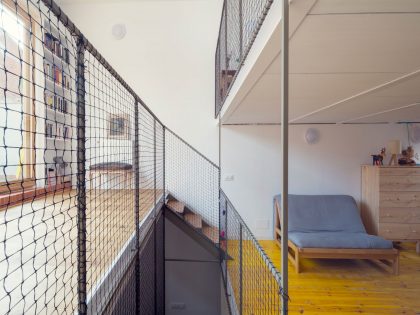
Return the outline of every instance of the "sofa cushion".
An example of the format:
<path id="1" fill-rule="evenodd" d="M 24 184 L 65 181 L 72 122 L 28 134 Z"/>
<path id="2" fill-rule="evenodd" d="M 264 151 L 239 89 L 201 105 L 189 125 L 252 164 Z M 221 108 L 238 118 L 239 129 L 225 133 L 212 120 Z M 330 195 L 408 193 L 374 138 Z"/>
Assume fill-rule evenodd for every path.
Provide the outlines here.
<path id="1" fill-rule="evenodd" d="M 358 208 L 355 201 L 351 196 L 341 195 L 289 195 L 289 232 L 337 232 L 360 233 L 367 233 L 362 222 Z M 281 196 L 275 196 L 277 200 Z"/>
<path id="2" fill-rule="evenodd" d="M 364 233 L 333 232 L 317 232 L 313 233 L 291 232 L 289 235 L 289 239 L 297 246 L 301 248 L 331 248 L 344 249 L 342 248 L 351 249 L 388 249 L 393 248 L 393 243 L 380 237 L 371 235 Z"/>

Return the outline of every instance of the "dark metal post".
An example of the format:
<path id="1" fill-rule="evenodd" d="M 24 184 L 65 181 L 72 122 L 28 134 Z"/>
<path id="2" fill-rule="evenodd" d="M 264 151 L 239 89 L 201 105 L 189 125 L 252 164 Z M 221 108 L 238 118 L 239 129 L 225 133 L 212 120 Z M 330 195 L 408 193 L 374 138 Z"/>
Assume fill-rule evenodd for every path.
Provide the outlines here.
<path id="1" fill-rule="evenodd" d="M 225 39 L 224 37 L 225 43 L 225 67 L 224 72 L 225 70 L 224 81 L 224 90 L 223 101 L 227 95 L 228 87 L 228 67 L 229 69 L 228 60 L 228 47 L 227 49 L 228 41 L 227 35 L 228 33 L 227 12 L 227 1 L 225 0 L 224 2 L 224 6 L 225 24 Z"/>
<path id="2" fill-rule="evenodd" d="M 239 259 L 240 263 L 239 274 L 239 282 L 240 280 L 239 287 L 239 300 L 240 298 L 239 305 L 239 314 L 242 315 L 243 313 L 243 232 L 242 234 L 243 227 L 241 222 L 240 225 L 240 235 L 239 242 L 240 240 L 239 249 Z"/>
<path id="3" fill-rule="evenodd" d="M 243 0 L 239 0 L 239 22 L 240 28 L 239 32 L 240 48 L 240 60 L 239 58 L 241 65 L 243 62 Z"/>
<path id="4" fill-rule="evenodd" d="M 78 313 L 81 315 L 87 314 L 87 261 L 86 244 L 87 240 L 86 207 L 86 153 L 85 143 L 86 139 L 85 100 L 85 45 L 83 36 L 79 36 L 77 43 L 76 72 L 77 98 L 77 106 L 76 110 L 77 120 L 77 225 L 78 235 L 77 239 L 78 243 L 77 249 L 78 261 Z"/>
<path id="5" fill-rule="evenodd" d="M 157 260 L 157 195 L 156 191 L 157 189 L 156 160 L 156 120 L 154 120 L 154 155 L 153 160 L 154 158 L 154 220 L 153 224 L 154 250 L 154 314 L 157 315 Z"/>
<path id="6" fill-rule="evenodd" d="M 156 189 L 157 191 L 157 181 L 156 164 L 157 166 L 156 157 L 156 120 L 154 120 L 154 145 L 153 143 L 154 149 L 154 153 L 153 157 L 154 163 L 154 195 L 155 217 L 156 219 L 156 212 L 157 198 L 157 194 Z"/>
<path id="7" fill-rule="evenodd" d="M 227 288 L 227 277 L 228 271 L 227 260 L 229 256 L 228 253 L 228 204 L 226 196 L 225 198 L 225 258 L 224 256 L 225 262 L 225 269 L 226 267 L 225 274 L 225 288 Z"/>
<path id="8" fill-rule="evenodd" d="M 165 304 L 166 300 L 166 265 L 165 267 L 166 263 L 165 264 L 166 258 L 166 228 L 165 207 L 163 207 L 163 214 L 164 214 L 162 219 L 163 221 L 163 244 L 162 249 L 163 253 L 162 258 L 163 256 L 163 301 Z M 166 200 L 166 126 L 163 126 L 163 199 L 163 204 L 165 204 Z M 163 307 L 163 311 L 165 315 L 166 309 L 167 308 Z"/>
<path id="9" fill-rule="evenodd" d="M 281 250 L 282 254 L 281 261 L 281 271 L 282 275 L 281 282 L 283 292 L 282 307 L 282 314 L 284 315 L 288 314 L 288 232 L 288 146 L 289 116 L 288 101 L 289 95 L 288 91 L 289 85 L 289 7 L 289 0 L 283 0 L 282 34 L 281 43 L 282 63 L 281 67 L 282 71 L 282 82 L 281 89 L 282 93 L 281 104 L 281 133 L 282 147 L 281 146 L 282 165 L 281 216 L 282 230 L 281 237 Z"/>
<path id="10" fill-rule="evenodd" d="M 221 215 L 222 217 L 221 208 L 222 210 L 221 203 L 221 115 L 219 115 L 219 124 L 218 129 L 219 135 L 218 133 L 219 140 L 218 138 L 219 154 L 219 160 L 218 179 L 218 203 L 219 209 L 218 207 L 219 215 L 219 230 L 218 228 L 219 234 L 219 247 L 221 244 Z M 221 258 L 222 253 L 220 251 L 220 262 L 222 262 L 222 256 Z"/>
<path id="11" fill-rule="evenodd" d="M 135 222 L 135 247 L 136 263 L 135 267 L 136 297 L 136 314 L 140 314 L 140 259 L 139 255 L 140 243 L 140 220 L 139 216 L 140 206 L 140 177 L 139 140 L 139 104 L 136 100 L 134 111 L 135 111 L 134 128 L 135 133 L 134 138 L 134 143 L 133 147 L 134 153 L 134 161 L 135 183 L 135 190 L 134 188 L 135 198 L 134 216 Z"/>
<path id="12" fill-rule="evenodd" d="M 163 126 L 163 196 L 164 198 L 163 203 L 165 203 L 166 199 L 166 126 Z"/>

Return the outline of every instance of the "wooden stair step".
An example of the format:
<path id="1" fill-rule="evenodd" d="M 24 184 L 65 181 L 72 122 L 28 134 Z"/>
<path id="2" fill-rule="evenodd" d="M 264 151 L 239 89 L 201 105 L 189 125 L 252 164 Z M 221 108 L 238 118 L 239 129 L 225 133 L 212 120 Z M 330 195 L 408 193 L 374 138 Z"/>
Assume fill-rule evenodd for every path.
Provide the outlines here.
<path id="1" fill-rule="evenodd" d="M 179 201 L 175 200 L 171 200 L 167 202 L 167 204 L 168 208 L 177 213 L 182 214 L 184 213 L 185 208 L 185 204 Z"/>
<path id="2" fill-rule="evenodd" d="M 186 213 L 184 217 L 186 221 L 192 225 L 194 227 L 198 229 L 202 229 L 203 228 L 202 221 L 201 217 L 198 215 L 194 213 Z"/>
<path id="3" fill-rule="evenodd" d="M 209 239 L 215 243 L 218 243 L 219 241 L 219 232 L 218 228 L 210 226 L 205 226 L 203 229 L 203 234 L 207 236 L 206 237 L 210 238 Z"/>

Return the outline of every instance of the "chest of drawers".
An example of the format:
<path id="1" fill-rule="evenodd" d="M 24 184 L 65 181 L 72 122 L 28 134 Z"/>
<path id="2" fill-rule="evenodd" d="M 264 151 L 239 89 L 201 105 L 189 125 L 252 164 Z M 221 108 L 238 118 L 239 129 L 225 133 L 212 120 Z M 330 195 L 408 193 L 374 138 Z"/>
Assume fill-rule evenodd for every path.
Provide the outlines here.
<path id="1" fill-rule="evenodd" d="M 369 234 L 378 235 L 390 240 L 397 241 L 412 241 L 417 242 L 417 252 L 420 253 L 420 167 L 374 166 L 362 166 L 362 189 L 361 212 L 363 221 Z"/>

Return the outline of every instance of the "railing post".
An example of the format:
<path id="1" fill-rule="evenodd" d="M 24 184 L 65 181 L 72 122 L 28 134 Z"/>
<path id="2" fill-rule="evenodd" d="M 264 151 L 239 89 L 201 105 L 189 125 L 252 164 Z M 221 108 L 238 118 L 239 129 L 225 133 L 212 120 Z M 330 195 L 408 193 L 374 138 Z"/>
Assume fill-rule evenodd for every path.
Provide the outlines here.
<path id="1" fill-rule="evenodd" d="M 166 126 L 163 126 L 163 199 L 164 197 L 163 202 L 164 204 L 166 200 Z"/>
<path id="2" fill-rule="evenodd" d="M 227 12 L 227 0 L 225 0 L 224 4 L 225 26 L 225 39 L 224 37 L 225 43 L 225 67 L 224 72 L 225 70 L 224 81 L 224 91 L 223 100 L 226 98 L 228 89 L 228 70 L 229 66 L 228 61 L 228 47 L 227 49 L 228 41 L 227 35 L 228 33 Z"/>
<path id="3" fill-rule="evenodd" d="M 136 100 L 134 111 L 135 111 L 134 128 L 134 143 L 133 147 L 134 153 L 134 161 L 135 183 L 135 190 L 134 188 L 135 198 L 134 216 L 135 222 L 135 253 L 136 257 L 135 261 L 136 263 L 135 267 L 136 299 L 136 314 L 140 314 L 140 259 L 139 255 L 140 241 L 140 220 L 139 216 L 140 206 L 140 177 L 139 140 L 139 104 Z"/>
<path id="4" fill-rule="evenodd" d="M 228 250 L 228 204 L 226 196 L 225 198 L 225 262 L 226 266 L 225 275 L 225 288 L 227 288 L 227 280 L 228 268 L 227 264 Z"/>
<path id="5" fill-rule="evenodd" d="M 218 158 L 219 160 L 218 179 L 218 194 L 219 220 L 218 219 L 219 227 L 219 247 L 221 244 L 221 208 L 222 210 L 221 203 L 221 118 L 219 114 L 219 119 L 218 124 L 219 122 L 218 129 L 218 148 L 219 154 Z M 222 253 L 220 251 L 220 262 L 222 262 L 222 256 L 221 258 Z"/>
<path id="6" fill-rule="evenodd" d="M 243 62 L 243 0 L 239 0 L 239 24 L 240 28 L 239 32 L 240 48 L 240 56 L 239 60 L 241 65 Z"/>
<path id="7" fill-rule="evenodd" d="M 154 214 L 153 233 L 154 241 L 153 239 L 154 245 L 154 313 L 157 314 L 157 258 L 157 191 L 156 193 L 157 187 L 157 183 L 156 164 L 157 166 L 156 159 L 156 121 L 154 118 L 153 133 L 153 143 L 154 151 L 153 155 L 154 165 Z"/>
<path id="8" fill-rule="evenodd" d="M 282 62 L 281 67 L 282 71 L 281 80 L 281 89 L 282 93 L 281 102 L 281 145 L 282 167 L 281 210 L 281 221 L 282 225 L 281 242 L 281 271 L 282 275 L 281 282 L 283 292 L 282 307 L 282 315 L 288 315 L 288 231 L 288 148 L 289 142 L 288 138 L 289 134 L 289 110 L 288 101 L 289 95 L 288 91 L 289 85 L 289 31 L 289 0 L 283 0 L 282 36 L 281 40 Z"/>
<path id="9" fill-rule="evenodd" d="M 240 262 L 239 275 L 239 282 L 240 280 L 239 287 L 239 300 L 240 298 L 239 305 L 239 314 L 242 315 L 243 313 L 243 227 L 241 222 L 240 225 L 240 234 L 239 238 L 240 243 L 239 248 L 239 258 Z"/>
<path id="10" fill-rule="evenodd" d="M 77 42 L 76 71 L 77 99 L 77 106 L 76 110 L 77 120 L 77 228 L 78 232 L 77 236 L 78 274 L 78 313 L 81 315 L 87 314 L 87 261 L 86 244 L 87 240 L 86 207 L 86 151 L 85 144 L 86 140 L 85 97 L 85 45 L 83 36 L 79 36 Z"/>

